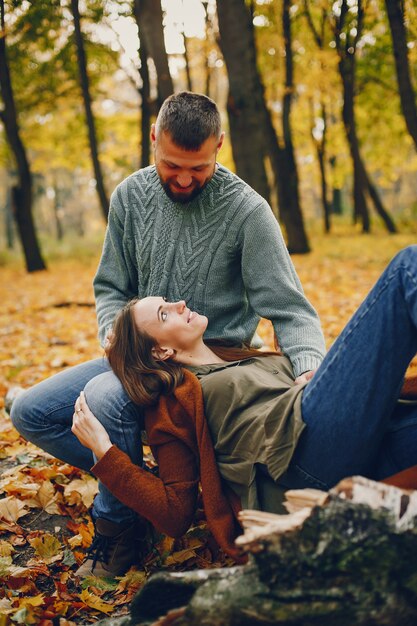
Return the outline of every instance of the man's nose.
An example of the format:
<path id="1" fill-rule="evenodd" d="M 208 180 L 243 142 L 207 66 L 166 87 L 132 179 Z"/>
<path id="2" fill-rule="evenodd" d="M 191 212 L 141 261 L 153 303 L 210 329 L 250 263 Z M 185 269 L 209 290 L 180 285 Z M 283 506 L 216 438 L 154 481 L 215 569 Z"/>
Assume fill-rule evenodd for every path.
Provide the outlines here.
<path id="1" fill-rule="evenodd" d="M 190 186 L 192 182 L 192 178 L 191 174 L 185 172 L 180 174 L 177 177 L 177 185 L 183 188 L 186 188 Z"/>

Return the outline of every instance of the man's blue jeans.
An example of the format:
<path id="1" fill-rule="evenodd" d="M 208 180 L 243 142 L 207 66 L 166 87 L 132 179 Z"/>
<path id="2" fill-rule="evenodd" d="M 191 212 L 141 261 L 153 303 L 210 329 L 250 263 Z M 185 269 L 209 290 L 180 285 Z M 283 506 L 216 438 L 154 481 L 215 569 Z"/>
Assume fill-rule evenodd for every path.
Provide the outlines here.
<path id="1" fill-rule="evenodd" d="M 306 427 L 302 434 L 289 468 L 278 482 L 288 488 L 314 487 L 326 490 L 346 476 L 359 475 L 380 479 L 417 464 L 417 406 L 401 404 L 397 402 L 407 367 L 417 351 L 417 246 L 410 246 L 399 253 L 391 262 L 365 300 L 332 346 L 318 370 L 303 392 L 302 413 Z"/>
<path id="2" fill-rule="evenodd" d="M 74 404 L 81 390 L 85 389 L 86 398 L 90 408 L 107 430 L 113 443 L 128 454 L 134 463 L 142 465 L 142 452 L 141 431 L 143 427 L 143 417 L 140 408 L 131 402 L 118 379 L 112 371 L 106 359 L 102 358 L 87 362 L 64 371 L 27 390 L 14 401 L 10 417 L 18 431 L 27 439 L 57 458 L 89 472 L 94 463 L 92 452 L 81 444 L 71 431 Z M 100 491 L 93 503 L 93 518 L 98 517 L 121 523 L 131 522 L 137 517 L 133 511 L 121 503 L 100 482 Z"/>
<path id="3" fill-rule="evenodd" d="M 357 474 L 380 479 L 417 463 L 417 407 L 398 406 L 397 401 L 407 367 L 417 351 L 417 246 L 411 246 L 397 255 L 329 351 L 318 371 L 303 391 L 302 412 L 306 426 L 289 467 L 279 482 L 286 488 L 313 487 L 327 489 L 344 477 Z M 141 432 L 143 421 L 140 409 L 130 401 L 105 359 L 98 359 L 67 370 L 37 385 L 15 400 L 11 416 L 16 428 L 28 439 L 58 458 L 86 470 L 90 469 L 94 462 L 90 451 L 81 445 L 70 430 L 75 400 L 84 386 L 88 405 L 108 431 L 112 442 L 126 452 L 136 465 L 142 462 Z M 94 503 L 93 514 L 116 522 L 132 521 L 134 513 L 117 500 L 102 484 Z"/>

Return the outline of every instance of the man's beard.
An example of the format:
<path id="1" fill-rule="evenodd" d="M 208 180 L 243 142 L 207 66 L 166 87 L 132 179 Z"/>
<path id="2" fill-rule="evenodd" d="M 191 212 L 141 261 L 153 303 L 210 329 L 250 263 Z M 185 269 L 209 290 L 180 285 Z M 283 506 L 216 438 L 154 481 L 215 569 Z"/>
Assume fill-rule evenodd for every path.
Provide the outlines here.
<path id="1" fill-rule="evenodd" d="M 162 187 L 167 195 L 172 201 L 184 204 L 188 203 L 200 194 L 204 189 L 208 183 L 210 179 L 207 179 L 202 185 L 198 184 L 194 187 L 192 191 L 188 194 L 179 192 L 174 192 L 171 190 L 169 182 L 164 182 L 161 180 Z"/>
<path id="2" fill-rule="evenodd" d="M 210 176 L 201 184 L 197 182 L 196 185 L 190 193 L 183 192 L 172 191 L 170 187 L 170 181 L 164 181 L 160 175 L 157 168 L 157 172 L 160 179 L 161 184 L 164 190 L 167 195 L 172 201 L 177 202 L 183 204 L 187 204 L 199 195 L 205 188 L 212 178 L 216 170 L 217 165 L 218 164 L 214 163 L 213 170 Z"/>

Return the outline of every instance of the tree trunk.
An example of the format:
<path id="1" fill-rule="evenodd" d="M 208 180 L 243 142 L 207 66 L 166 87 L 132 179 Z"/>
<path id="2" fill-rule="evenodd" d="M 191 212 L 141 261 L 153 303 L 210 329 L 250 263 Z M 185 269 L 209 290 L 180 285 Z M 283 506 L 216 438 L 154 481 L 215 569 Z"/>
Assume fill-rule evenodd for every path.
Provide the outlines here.
<path id="1" fill-rule="evenodd" d="M 331 222 L 330 215 L 331 213 L 330 204 L 328 200 L 328 188 L 326 174 L 326 112 L 325 107 L 322 103 L 322 118 L 324 121 L 323 135 L 320 141 L 313 138 L 315 144 L 320 174 L 320 183 L 322 204 L 323 210 L 324 232 L 329 233 L 331 229 Z"/>
<path id="2" fill-rule="evenodd" d="M 291 214 L 291 222 L 297 224 L 295 233 L 288 237 L 288 247 L 294 252 L 309 252 L 309 246 L 308 241 L 304 226 L 299 197 L 299 183 L 298 174 L 292 138 L 291 119 L 291 108 L 294 89 L 293 78 L 293 66 L 292 43 L 290 10 L 291 4 L 291 0 L 283 0 L 282 19 L 284 40 L 285 44 L 285 86 L 283 100 L 283 110 L 282 119 L 284 150 L 283 159 L 286 163 L 286 177 L 281 183 L 282 186 L 288 187 L 290 203 L 289 210 Z"/>
<path id="3" fill-rule="evenodd" d="M 331 212 L 330 205 L 328 199 L 328 188 L 326 174 L 326 145 L 327 123 L 327 115 L 326 108 L 322 93 L 320 99 L 321 118 L 323 122 L 322 138 L 317 138 L 314 134 L 315 123 L 314 118 L 314 105 L 311 101 L 311 135 L 316 151 L 320 174 L 320 182 L 323 211 L 324 225 L 324 232 L 329 234 L 331 226 L 330 216 Z M 323 51 L 325 26 L 327 20 L 327 16 L 325 8 L 322 9 L 321 16 L 320 30 L 316 29 L 310 10 L 309 1 L 304 0 L 304 10 L 310 30 L 320 51 Z M 319 66 L 323 72 L 324 70 L 323 62 Z"/>
<path id="4" fill-rule="evenodd" d="M 22 246 L 24 253 L 27 271 L 31 272 L 47 269 L 42 257 L 36 234 L 32 211 L 32 177 L 26 151 L 20 136 L 16 109 L 7 58 L 5 27 L 5 11 L 4 0 L 0 0 L 0 23 L 1 27 L 0 44 L 0 86 L 3 102 L 3 109 L 0 113 L 0 118 L 4 126 L 7 139 L 16 162 L 17 167 L 18 183 L 12 187 L 12 205 Z"/>
<path id="5" fill-rule="evenodd" d="M 12 192 L 10 187 L 8 187 L 6 193 L 6 197 L 4 211 L 4 223 L 6 238 L 6 245 L 9 250 L 12 250 L 14 246 L 13 218 L 12 205 Z"/>
<path id="6" fill-rule="evenodd" d="M 134 0 L 134 12 L 141 36 L 141 44 L 144 43 L 147 54 L 153 61 L 155 65 L 157 76 L 158 106 L 158 110 L 164 100 L 173 93 L 174 89 L 172 79 L 170 74 L 167 55 L 165 45 L 163 29 L 163 18 L 161 4 L 160 0 Z"/>
<path id="7" fill-rule="evenodd" d="M 185 68 L 186 72 L 187 90 L 191 92 L 193 91 L 191 75 L 190 66 L 190 62 L 188 50 L 187 45 L 187 39 L 184 31 L 183 35 L 184 55 Z"/>
<path id="8" fill-rule="evenodd" d="M 354 28 L 345 24 L 346 16 L 348 12 L 348 0 L 343 0 L 341 8 L 340 16 L 336 18 L 336 47 L 339 54 L 339 70 L 342 82 L 344 99 L 342 113 L 344 125 L 353 163 L 353 182 L 354 216 L 361 219 L 364 232 L 370 232 L 370 223 L 369 212 L 365 193 L 369 193 L 377 212 L 381 217 L 388 231 L 392 233 L 396 231 L 393 221 L 384 207 L 371 181 L 361 157 L 356 128 L 354 105 L 355 81 L 355 56 L 357 43 L 361 35 L 363 23 L 363 10 L 361 0 L 357 0 L 357 21 Z M 343 44 L 341 37 L 343 31 L 345 38 Z"/>
<path id="9" fill-rule="evenodd" d="M 81 87 L 88 131 L 90 149 L 99 200 L 102 213 L 107 222 L 109 207 L 109 201 L 105 189 L 101 165 L 99 159 L 95 123 L 92 108 L 86 57 L 83 38 L 81 30 L 79 7 L 78 0 L 71 0 L 71 11 L 73 16 L 74 32 L 77 52 L 77 56 Z"/>
<path id="10" fill-rule="evenodd" d="M 152 112 L 151 107 L 150 86 L 150 82 L 148 64 L 148 54 L 144 39 L 141 35 L 140 26 L 140 19 L 138 11 L 138 2 L 133 2 L 133 14 L 137 25 L 140 44 L 139 51 L 140 66 L 139 73 L 143 84 L 139 90 L 141 98 L 141 168 L 147 167 L 150 163 L 150 138 L 151 116 Z"/>
<path id="11" fill-rule="evenodd" d="M 277 515 L 255 511 L 242 511 L 241 518 L 246 532 L 236 541 L 249 555 L 248 565 L 221 569 L 155 574 L 132 601 L 130 617 L 123 622 L 127 626 L 150 624 L 184 626 L 255 626 L 260 625 L 309 626 L 414 626 L 417 622 L 417 560 L 413 557 L 417 552 L 417 491 L 409 491 L 357 477 L 343 481 L 328 493 L 308 489 L 287 492 L 289 515 Z"/>
<path id="12" fill-rule="evenodd" d="M 385 0 L 392 38 L 396 70 L 402 111 L 404 116 L 408 131 L 412 138 L 417 150 L 417 108 L 415 95 L 411 80 L 408 56 L 407 40 L 405 24 L 405 19 L 404 4 L 403 0 Z"/>
<path id="13" fill-rule="evenodd" d="M 209 61 L 209 54 L 208 54 L 211 38 L 211 31 L 210 18 L 208 10 L 208 0 L 203 0 L 202 2 L 205 12 L 205 41 L 204 43 L 206 47 L 205 60 L 204 71 L 205 69 L 205 83 L 204 94 L 210 98 L 211 73 L 211 69 Z"/>
<path id="14" fill-rule="evenodd" d="M 256 64 L 256 52 L 249 12 L 243 0 L 217 0 L 217 4 L 220 38 L 220 45 L 227 69 L 229 82 L 229 92 L 227 102 L 227 107 L 233 156 L 236 167 L 237 174 L 269 202 L 270 194 L 264 162 L 265 149 L 265 137 L 262 118 L 265 107 L 263 90 Z"/>

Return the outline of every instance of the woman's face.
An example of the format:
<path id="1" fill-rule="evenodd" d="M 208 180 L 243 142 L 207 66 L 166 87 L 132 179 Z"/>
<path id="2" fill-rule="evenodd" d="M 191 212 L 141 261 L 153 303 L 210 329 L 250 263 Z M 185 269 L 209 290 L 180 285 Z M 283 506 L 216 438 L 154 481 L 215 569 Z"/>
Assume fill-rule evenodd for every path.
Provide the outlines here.
<path id="1" fill-rule="evenodd" d="M 161 348 L 169 348 L 178 353 L 190 350 L 201 342 L 208 323 L 207 317 L 191 311 L 183 300 L 176 302 L 167 302 L 161 297 L 150 296 L 139 300 L 133 307 L 134 320 L 138 327 L 144 330 L 153 337 Z"/>

